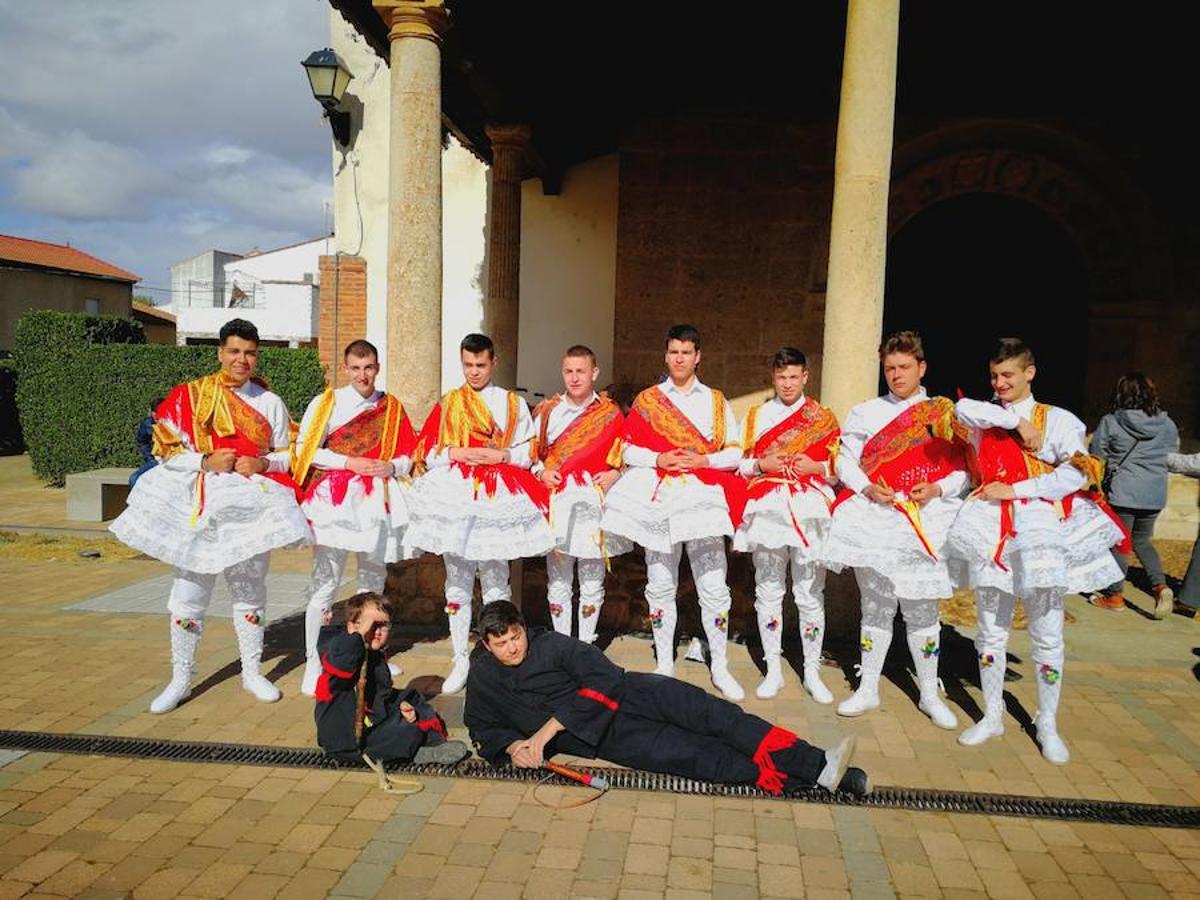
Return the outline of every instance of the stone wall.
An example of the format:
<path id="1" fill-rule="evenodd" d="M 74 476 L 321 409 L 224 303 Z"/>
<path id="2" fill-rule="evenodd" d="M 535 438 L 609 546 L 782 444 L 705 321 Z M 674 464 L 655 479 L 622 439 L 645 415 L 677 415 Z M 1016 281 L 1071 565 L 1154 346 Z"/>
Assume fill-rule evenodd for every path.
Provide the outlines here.
<path id="1" fill-rule="evenodd" d="M 662 376 L 665 331 L 675 322 L 696 324 L 703 336 L 702 380 L 737 398 L 769 385 L 768 357 L 782 344 L 795 344 L 808 353 L 819 381 L 834 135 L 830 125 L 802 127 L 747 117 L 706 117 L 645 120 L 622 135 L 620 158 L 614 357 L 614 380 L 628 391 L 641 389 Z"/>

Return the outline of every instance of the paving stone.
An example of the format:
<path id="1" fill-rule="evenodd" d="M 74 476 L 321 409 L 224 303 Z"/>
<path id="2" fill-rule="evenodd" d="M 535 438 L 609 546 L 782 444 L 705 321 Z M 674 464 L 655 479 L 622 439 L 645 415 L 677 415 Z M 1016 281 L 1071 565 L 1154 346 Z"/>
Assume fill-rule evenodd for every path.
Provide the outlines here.
<path id="1" fill-rule="evenodd" d="M 676 857 L 669 860 L 667 876 L 667 883 L 669 887 L 687 890 L 697 890 L 706 891 L 711 889 L 712 881 L 712 863 L 701 859 L 681 857 Z"/>
<path id="2" fill-rule="evenodd" d="M 383 884 L 392 875 L 392 867 L 381 864 L 356 862 L 347 869 L 334 888 L 334 892 L 354 897 L 373 897 Z"/>
<path id="3" fill-rule="evenodd" d="M 665 876 L 668 869 L 669 850 L 666 846 L 630 846 L 627 851 L 623 871 L 628 875 L 640 875 Z"/>

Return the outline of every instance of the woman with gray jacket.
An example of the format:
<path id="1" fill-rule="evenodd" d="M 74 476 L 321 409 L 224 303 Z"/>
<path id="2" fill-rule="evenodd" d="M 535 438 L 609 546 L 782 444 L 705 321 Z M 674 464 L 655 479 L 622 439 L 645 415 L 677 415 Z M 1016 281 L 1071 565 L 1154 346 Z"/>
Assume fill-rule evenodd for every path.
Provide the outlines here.
<path id="1" fill-rule="evenodd" d="M 1161 561 L 1152 543 L 1155 521 L 1167 502 L 1167 455 L 1178 449 L 1179 440 L 1177 426 L 1160 407 L 1157 390 L 1152 380 L 1141 372 L 1133 372 L 1119 378 L 1113 396 L 1110 412 L 1102 418 L 1091 440 L 1090 453 L 1105 461 L 1108 500 L 1131 534 L 1134 549 L 1149 577 L 1155 602 L 1154 617 L 1160 620 L 1171 612 L 1174 595 L 1167 585 Z M 1124 579 L 1090 600 L 1094 605 L 1113 610 L 1125 609 Z M 1115 553 L 1123 571 L 1128 569 L 1129 557 Z"/>
<path id="2" fill-rule="evenodd" d="M 1175 608 L 1175 612 L 1199 621 L 1200 605 L 1200 539 L 1194 543 L 1190 560 Z M 1170 472 L 1200 479 L 1200 453 L 1187 454 L 1171 453 L 1168 457 L 1168 466 Z"/>

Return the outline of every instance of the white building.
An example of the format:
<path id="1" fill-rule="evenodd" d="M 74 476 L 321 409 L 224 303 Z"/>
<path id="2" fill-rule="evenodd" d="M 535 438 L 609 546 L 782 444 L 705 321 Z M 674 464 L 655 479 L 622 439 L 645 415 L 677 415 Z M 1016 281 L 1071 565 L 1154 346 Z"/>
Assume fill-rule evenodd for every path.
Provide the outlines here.
<path id="1" fill-rule="evenodd" d="M 269 251 L 240 256 L 229 254 L 220 271 L 219 286 L 205 297 L 206 303 L 177 303 L 177 343 L 208 343 L 216 340 L 220 327 L 231 318 L 240 317 L 256 324 L 263 343 L 296 347 L 314 343 L 319 332 L 319 257 L 332 252 L 332 236 L 307 241 Z"/>

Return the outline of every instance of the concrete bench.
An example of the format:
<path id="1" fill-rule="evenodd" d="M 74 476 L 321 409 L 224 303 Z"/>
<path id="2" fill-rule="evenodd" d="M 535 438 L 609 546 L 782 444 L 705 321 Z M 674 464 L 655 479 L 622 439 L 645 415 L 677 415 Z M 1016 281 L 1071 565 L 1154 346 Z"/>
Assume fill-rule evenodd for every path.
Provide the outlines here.
<path id="1" fill-rule="evenodd" d="M 66 479 L 66 518 L 70 520 L 91 521 L 105 521 L 115 518 L 124 510 L 129 490 L 128 479 L 135 469 L 122 467 L 112 467 L 79 473 L 69 474 Z"/>

